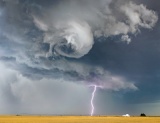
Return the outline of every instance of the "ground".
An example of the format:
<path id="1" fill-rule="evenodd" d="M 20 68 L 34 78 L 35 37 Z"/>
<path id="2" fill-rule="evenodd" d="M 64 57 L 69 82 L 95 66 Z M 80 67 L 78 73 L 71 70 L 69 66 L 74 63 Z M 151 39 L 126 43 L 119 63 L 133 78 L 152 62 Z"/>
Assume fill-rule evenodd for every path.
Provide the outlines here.
<path id="1" fill-rule="evenodd" d="M 88 116 L 0 116 L 0 123 L 160 123 L 160 117 L 128 117 L 104 116 L 92 116 L 94 117 Z"/>

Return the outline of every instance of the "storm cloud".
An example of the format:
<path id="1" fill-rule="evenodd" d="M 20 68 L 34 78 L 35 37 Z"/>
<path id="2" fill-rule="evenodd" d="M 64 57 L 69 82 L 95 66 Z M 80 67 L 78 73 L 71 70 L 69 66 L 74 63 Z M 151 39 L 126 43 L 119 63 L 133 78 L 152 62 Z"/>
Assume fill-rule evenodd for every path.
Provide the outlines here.
<path id="1" fill-rule="evenodd" d="M 7 92 L 9 99 L 14 100 L 16 105 L 19 106 L 22 101 L 30 98 L 27 95 L 31 94 L 24 89 L 24 93 L 19 94 L 25 87 L 31 88 L 31 91 L 36 94 L 41 93 L 39 90 L 33 91 L 39 88 L 44 92 L 41 86 L 47 86 L 51 84 L 50 82 L 53 81 L 54 85 L 64 83 L 66 88 L 67 85 L 73 85 L 77 88 L 83 88 L 87 92 L 83 85 L 87 86 L 93 84 L 103 86 L 103 89 L 109 91 L 121 91 L 125 90 L 130 92 L 131 89 L 134 93 L 138 93 L 141 88 L 139 83 L 140 79 L 132 76 L 137 72 L 132 60 L 138 58 L 135 52 L 134 46 L 140 46 L 135 40 L 137 39 L 148 31 L 152 32 L 158 21 L 158 13 L 142 3 L 138 3 L 137 1 L 124 0 L 120 1 L 102 0 L 98 1 L 94 0 L 83 0 L 79 1 L 72 0 L 64 1 L 66 0 L 56 1 L 48 0 L 44 2 L 43 0 L 0 0 L 0 63 L 2 70 L 6 70 L 5 77 L 0 77 L 3 81 L 1 95 L 5 95 L 4 92 Z M 129 50 L 133 50 L 131 53 L 127 54 Z M 11 76 L 9 80 L 3 78 L 9 78 L 6 76 Z"/>

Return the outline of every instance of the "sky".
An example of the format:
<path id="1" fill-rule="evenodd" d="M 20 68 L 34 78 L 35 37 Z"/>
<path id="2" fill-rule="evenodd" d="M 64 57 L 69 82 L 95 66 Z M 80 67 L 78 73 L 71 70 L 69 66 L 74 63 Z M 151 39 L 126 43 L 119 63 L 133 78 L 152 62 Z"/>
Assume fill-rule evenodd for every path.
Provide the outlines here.
<path id="1" fill-rule="evenodd" d="M 143 113 L 147 115 L 160 115 L 160 61 L 160 41 L 160 23 L 159 18 L 160 8 L 159 10 L 160 2 L 147 0 L 93 0 L 15 0 L 0 0 L 0 90 L 0 114 L 42 114 L 46 115 L 50 114 L 55 115 L 90 115 L 91 108 L 90 101 L 93 90 L 93 84 L 102 87 L 97 89 L 93 102 L 95 107 L 94 115 L 121 115 L 125 114 L 136 115 Z"/>

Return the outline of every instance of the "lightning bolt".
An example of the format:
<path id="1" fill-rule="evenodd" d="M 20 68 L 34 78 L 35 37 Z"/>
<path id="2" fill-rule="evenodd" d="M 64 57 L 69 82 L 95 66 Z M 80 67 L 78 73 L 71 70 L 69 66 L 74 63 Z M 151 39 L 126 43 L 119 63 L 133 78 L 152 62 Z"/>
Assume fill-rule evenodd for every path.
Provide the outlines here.
<path id="1" fill-rule="evenodd" d="M 97 88 L 97 87 L 101 88 L 103 87 L 95 85 L 91 85 L 89 86 L 94 87 L 94 89 L 92 93 L 91 102 L 90 100 L 91 106 L 91 111 L 90 115 L 93 116 L 94 112 L 94 108 L 95 110 L 93 102 Z"/>
<path id="2" fill-rule="evenodd" d="M 94 110 L 94 106 L 93 101 L 97 87 L 96 85 L 92 85 L 94 86 L 94 89 L 92 93 L 91 102 L 91 116 L 93 116 Z"/>

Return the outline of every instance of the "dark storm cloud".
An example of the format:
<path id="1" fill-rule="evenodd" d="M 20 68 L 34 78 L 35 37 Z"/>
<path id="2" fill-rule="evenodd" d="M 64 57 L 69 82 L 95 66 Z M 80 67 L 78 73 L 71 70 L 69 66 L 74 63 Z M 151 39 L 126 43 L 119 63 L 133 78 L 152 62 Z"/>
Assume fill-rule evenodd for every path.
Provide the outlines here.
<path id="1" fill-rule="evenodd" d="M 125 98 L 127 102 L 137 103 L 142 102 L 140 103 L 154 102 L 159 101 L 160 97 L 159 94 L 160 80 L 159 73 L 160 67 L 159 69 L 160 64 L 159 63 L 160 59 L 159 54 L 159 47 L 160 43 L 159 41 L 160 35 L 159 37 L 160 29 L 160 24 L 159 20 L 157 24 L 152 31 L 145 30 L 141 31 L 144 32 L 132 38 L 132 42 L 128 45 L 119 42 L 119 37 L 113 37 L 106 39 L 102 39 L 104 38 L 97 39 L 101 42 L 97 42 L 97 44 L 90 53 L 90 57 L 89 58 L 85 57 L 87 59 L 85 60 L 90 60 L 95 61 L 92 63 L 104 65 L 103 66 L 103 68 L 105 68 L 110 71 L 117 74 L 123 75 L 132 80 L 136 82 L 135 84 L 138 88 L 139 90 L 135 92 L 129 93 L 125 93 L 127 94 L 123 97 Z M 158 8 L 159 3 L 156 4 L 150 1 L 145 1 L 147 7 L 157 10 L 158 15 L 159 17 L 159 6 Z M 101 60 L 96 60 L 101 58 L 101 56 L 104 58 Z M 97 54 L 103 54 L 100 56 Z M 96 54 L 96 58 L 95 60 L 95 56 Z"/>
<path id="2" fill-rule="evenodd" d="M 159 21 L 157 24 L 159 13 L 158 2 L 156 3 L 144 1 L 132 1 L 126 0 L 119 1 L 103 0 L 97 1 L 95 0 L 89 1 L 84 0 L 80 1 L 68 0 L 70 1 L 58 0 L 0 0 L 0 65 L 3 64 L 2 68 L 6 70 L 6 77 L 9 70 L 15 70 L 12 75 L 18 77 L 14 85 L 10 80 L 3 80 L 9 85 L 5 85 L 7 89 L 3 86 L 7 93 L 1 95 L 6 95 L 10 100 L 15 100 L 15 105 L 23 100 L 23 96 L 27 99 L 27 89 L 19 96 L 18 91 L 25 89 L 25 85 L 33 91 L 32 84 L 35 82 L 34 86 L 41 88 L 41 85 L 35 83 L 41 80 L 40 84 L 48 81 L 72 83 L 72 82 L 84 84 L 95 84 L 103 86 L 103 89 L 118 91 L 125 89 L 138 91 L 126 94 L 125 99 L 128 100 L 140 101 L 140 97 L 144 97 L 148 102 L 154 92 L 153 100 L 158 99 L 158 94 L 155 94 L 158 88 L 159 74 L 159 56 Z M 132 94 L 136 94 L 135 98 L 129 99 Z M 148 90 L 148 97 L 145 98 L 145 94 Z M 149 90 L 153 90 L 153 93 L 149 93 Z M 51 83 L 45 83 L 48 89 L 47 84 Z M 36 91 L 35 93 L 41 93 Z M 46 90 L 41 89 L 45 92 Z"/>
<path id="3" fill-rule="evenodd" d="M 90 58 L 88 58 L 93 60 L 95 61 L 92 63 L 104 65 L 102 66 L 111 72 L 125 76 L 136 82 L 135 84 L 139 89 L 138 91 L 131 93 L 127 93 L 125 97 L 126 99 L 127 97 L 127 101 L 136 103 L 141 102 L 153 102 L 159 100 L 159 90 L 160 82 L 159 84 L 160 78 L 159 73 L 160 67 L 159 60 L 160 62 L 159 51 L 159 44 L 160 46 L 159 39 L 159 23 L 158 26 L 154 29 L 152 33 L 150 31 L 146 31 L 144 34 L 140 34 L 140 36 L 135 38 L 130 44 L 130 45 L 126 46 L 125 44 L 121 44 L 118 42 L 114 42 L 109 40 L 107 41 L 98 43 L 95 47 L 96 51 L 94 50 L 90 52 Z M 96 60 L 98 59 L 99 59 L 99 53 L 104 55 L 103 60 Z M 95 59 L 94 55 L 92 54 L 96 54 L 97 52 L 97 58 Z M 107 46 L 105 50 L 103 50 L 103 46 Z M 98 46 L 102 48 L 98 50 Z"/>
<path id="4" fill-rule="evenodd" d="M 127 88 L 136 89 L 135 85 L 129 82 L 133 81 L 121 76 L 112 74 L 100 64 L 91 65 L 92 63 L 80 60 L 84 55 L 90 57 L 88 53 L 92 48 L 94 43 L 97 42 L 96 38 L 103 37 L 105 38 L 117 36 L 121 40 L 129 43 L 131 42 L 131 38 L 129 34 L 135 34 L 139 32 L 141 28 L 151 29 L 157 21 L 157 14 L 153 11 L 148 9 L 143 5 L 137 5 L 136 3 L 129 1 L 113 2 L 109 0 L 100 2 L 92 1 L 72 1 L 64 2 L 66 1 L 56 2 L 50 1 L 46 2 L 42 1 L 32 1 L 28 0 L 24 1 L 11 1 L 7 0 L 2 2 L 1 19 L 1 35 L 2 39 L 1 46 L 1 56 L 6 57 L 12 57 L 16 59 L 13 64 L 11 60 L 10 65 L 13 65 L 16 69 L 21 71 L 22 74 L 32 78 L 55 77 L 62 77 L 69 79 L 83 81 L 93 81 L 98 84 L 102 85 L 107 88 L 115 90 Z M 99 59 L 105 59 L 106 56 L 103 56 Z"/>

